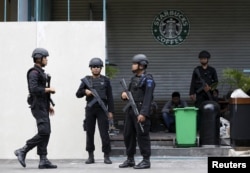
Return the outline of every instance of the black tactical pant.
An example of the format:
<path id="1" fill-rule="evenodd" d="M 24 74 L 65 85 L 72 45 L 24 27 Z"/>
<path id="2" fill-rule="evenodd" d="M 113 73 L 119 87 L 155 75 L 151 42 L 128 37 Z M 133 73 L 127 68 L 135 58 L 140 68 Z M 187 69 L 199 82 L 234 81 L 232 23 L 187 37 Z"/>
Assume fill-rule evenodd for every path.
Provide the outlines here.
<path id="1" fill-rule="evenodd" d="M 136 117 L 133 112 L 132 109 L 129 109 L 125 118 L 124 131 L 123 133 L 124 137 L 124 141 L 126 148 L 126 153 L 128 157 L 134 157 L 134 156 L 136 153 L 136 143 L 138 143 L 141 155 L 145 158 L 149 159 L 149 158 L 151 155 L 151 145 L 149 133 L 150 129 L 150 119 L 146 117 L 146 121 L 142 123 L 142 124 L 144 131 L 143 133 L 136 118 Z"/>
<path id="2" fill-rule="evenodd" d="M 109 135 L 108 130 L 109 130 L 109 126 L 108 117 L 100 106 L 93 105 L 91 108 L 87 107 L 86 106 L 85 112 L 86 110 L 86 118 L 84 122 L 85 124 L 84 123 L 86 134 L 87 139 L 86 142 L 86 151 L 91 152 L 95 151 L 94 137 L 96 124 L 96 120 L 97 122 L 102 143 L 102 152 L 106 153 L 107 154 L 111 152 L 111 147 Z"/>
<path id="3" fill-rule="evenodd" d="M 37 154 L 40 155 L 47 155 L 47 148 L 50 136 L 51 130 L 49 115 L 49 111 L 45 109 L 42 109 L 38 107 L 35 107 L 31 110 L 33 115 L 36 120 L 36 121 L 38 132 L 34 137 L 28 140 L 27 139 L 26 145 L 27 145 L 29 150 L 37 146 Z"/>

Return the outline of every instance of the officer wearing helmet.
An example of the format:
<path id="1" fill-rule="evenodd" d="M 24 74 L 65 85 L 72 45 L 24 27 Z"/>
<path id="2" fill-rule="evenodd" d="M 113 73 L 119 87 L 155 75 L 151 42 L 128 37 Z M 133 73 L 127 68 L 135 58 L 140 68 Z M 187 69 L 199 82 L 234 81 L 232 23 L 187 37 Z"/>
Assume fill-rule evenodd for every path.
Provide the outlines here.
<path id="1" fill-rule="evenodd" d="M 215 89 L 218 83 L 218 79 L 216 69 L 208 64 L 211 57 L 210 53 L 208 51 L 204 50 L 199 53 L 198 57 L 200 61 L 200 65 L 194 68 L 192 75 L 190 87 L 190 91 L 189 92 L 190 98 L 194 103 L 197 108 L 199 108 L 201 104 L 205 101 L 209 100 L 213 100 L 212 93 L 213 89 Z M 198 129 L 199 127 L 199 117 L 200 115 L 199 112 L 197 117 L 198 123 Z"/>
<path id="2" fill-rule="evenodd" d="M 46 169 L 57 168 L 57 166 L 52 164 L 47 158 L 47 146 L 49 142 L 51 130 L 49 115 L 54 115 L 54 109 L 51 103 L 50 94 L 55 94 L 55 89 L 52 87 L 48 87 L 48 78 L 43 68 L 47 65 L 47 58 L 49 54 L 47 50 L 43 48 L 37 48 L 33 50 L 32 55 L 34 66 L 28 70 L 27 75 L 28 88 L 30 95 L 28 102 L 30 106 L 31 110 L 33 116 L 36 120 L 38 132 L 34 137 L 26 141 L 26 144 L 22 148 L 18 149 L 14 152 L 18 159 L 18 160 L 23 167 L 26 167 L 25 159 L 28 152 L 35 147 L 37 147 L 37 153 L 40 157 L 40 160 L 38 168 L 41 169 Z"/>
<path id="3" fill-rule="evenodd" d="M 34 49 L 32 53 L 32 58 L 33 56 L 34 61 L 34 63 L 37 58 L 48 57 L 49 55 L 48 51 L 46 49 L 42 48 L 38 48 Z"/>
<path id="4" fill-rule="evenodd" d="M 147 67 L 149 62 L 145 54 L 136 54 L 132 59 L 132 72 L 134 73 L 129 84 L 128 90 L 131 92 L 137 106 L 139 113 L 140 114 L 136 117 L 131 107 L 128 108 L 126 112 L 124 128 L 124 141 L 126 149 L 127 159 L 123 163 L 119 165 L 119 168 L 133 167 L 135 169 L 146 169 L 151 167 L 150 159 L 151 153 L 151 146 L 149 133 L 150 129 L 150 112 L 151 104 L 153 101 L 153 95 L 155 86 L 155 82 L 152 75 L 146 72 Z M 141 162 L 135 165 L 134 155 L 136 154 L 136 143 L 138 143 L 139 148 L 141 154 L 143 158 Z M 127 100 L 128 98 L 127 94 L 124 90 L 121 95 L 122 100 Z M 142 130 L 138 122 L 142 124 L 143 128 L 143 132 Z"/>
<path id="5" fill-rule="evenodd" d="M 101 138 L 102 144 L 102 151 L 104 154 L 104 163 L 108 164 L 112 164 L 112 162 L 109 155 L 111 151 L 111 147 L 109 135 L 108 131 L 109 129 L 109 120 L 113 118 L 114 108 L 114 103 L 112 91 L 111 83 L 109 78 L 101 74 L 101 71 L 103 66 L 103 62 L 100 58 L 96 57 L 90 60 L 89 65 L 92 75 L 88 75 L 81 79 L 80 85 L 76 93 L 76 98 L 83 98 L 85 95 L 87 103 L 85 110 L 85 119 L 83 125 L 87 140 L 86 141 L 86 150 L 89 156 L 85 163 L 87 164 L 91 164 L 95 162 L 94 155 L 95 146 L 94 141 L 94 136 L 95 132 L 96 122 L 97 121 Z M 95 89 L 102 101 L 105 105 L 108 112 L 108 116 L 99 103 L 96 101 L 95 97 L 90 89 Z M 91 86 L 91 88 L 85 83 L 86 79 Z"/>

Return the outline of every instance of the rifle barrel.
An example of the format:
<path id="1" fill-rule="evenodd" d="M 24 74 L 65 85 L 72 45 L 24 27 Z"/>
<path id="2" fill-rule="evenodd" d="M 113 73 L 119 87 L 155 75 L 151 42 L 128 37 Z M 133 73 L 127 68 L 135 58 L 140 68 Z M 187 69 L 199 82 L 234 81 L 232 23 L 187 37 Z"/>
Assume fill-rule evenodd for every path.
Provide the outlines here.
<path id="1" fill-rule="evenodd" d="M 47 74 L 48 87 L 50 88 L 51 77 L 50 74 Z M 55 106 L 55 104 L 51 97 L 51 93 L 49 93 L 49 100 L 52 105 Z"/>

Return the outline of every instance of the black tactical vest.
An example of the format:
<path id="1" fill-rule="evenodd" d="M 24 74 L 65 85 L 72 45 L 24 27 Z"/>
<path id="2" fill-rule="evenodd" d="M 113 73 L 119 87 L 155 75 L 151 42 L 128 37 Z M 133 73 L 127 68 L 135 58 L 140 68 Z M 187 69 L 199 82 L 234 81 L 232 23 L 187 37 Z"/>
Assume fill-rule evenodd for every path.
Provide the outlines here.
<path id="1" fill-rule="evenodd" d="M 132 94 L 135 101 L 136 102 L 142 102 L 144 98 L 145 88 L 144 84 L 143 86 L 143 80 L 144 82 L 143 78 L 146 76 L 141 77 L 135 76 L 133 77 L 132 77 L 130 85 L 130 90 Z"/>
<path id="2" fill-rule="evenodd" d="M 89 77 L 88 79 L 93 88 L 96 90 L 102 100 L 107 100 L 107 93 L 106 95 L 107 89 L 107 84 L 104 76 L 101 75 L 99 78 L 95 78 Z"/>

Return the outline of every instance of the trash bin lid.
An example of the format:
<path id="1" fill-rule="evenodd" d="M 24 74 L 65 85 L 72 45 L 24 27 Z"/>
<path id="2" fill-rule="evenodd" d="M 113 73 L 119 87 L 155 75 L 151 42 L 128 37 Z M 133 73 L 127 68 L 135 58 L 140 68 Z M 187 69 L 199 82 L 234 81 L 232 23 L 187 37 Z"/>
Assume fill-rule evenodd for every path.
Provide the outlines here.
<path id="1" fill-rule="evenodd" d="M 175 111 L 180 110 L 198 110 L 198 108 L 196 107 L 186 107 L 182 108 L 176 108 L 172 109 Z"/>

